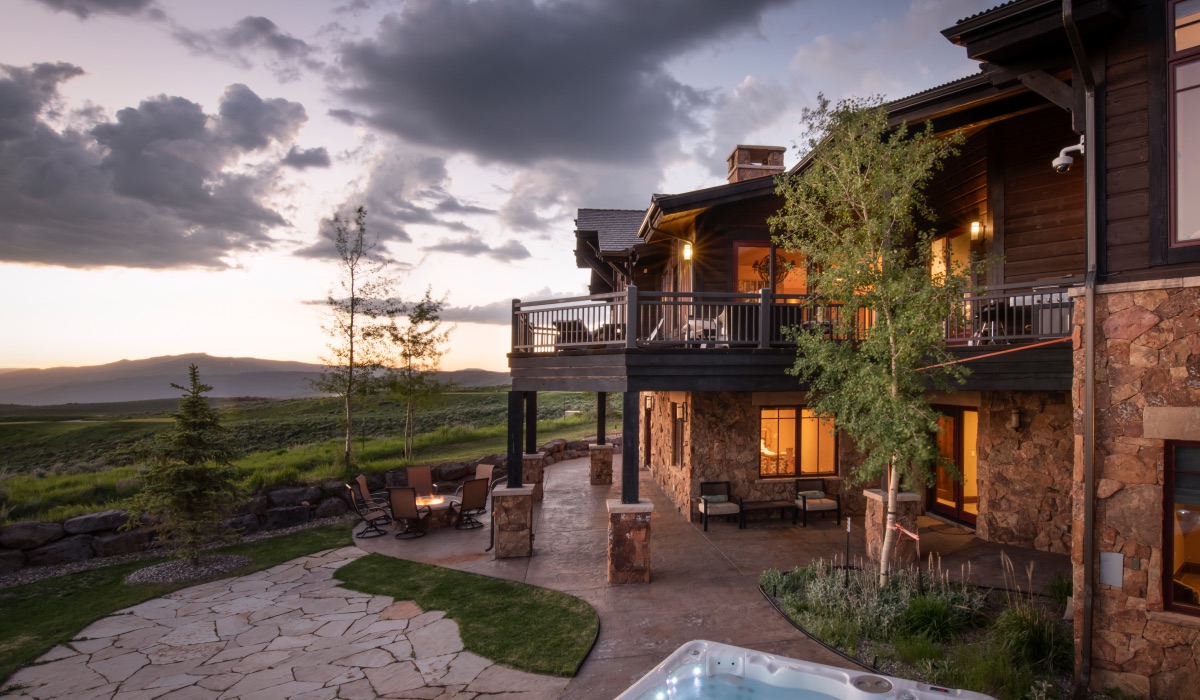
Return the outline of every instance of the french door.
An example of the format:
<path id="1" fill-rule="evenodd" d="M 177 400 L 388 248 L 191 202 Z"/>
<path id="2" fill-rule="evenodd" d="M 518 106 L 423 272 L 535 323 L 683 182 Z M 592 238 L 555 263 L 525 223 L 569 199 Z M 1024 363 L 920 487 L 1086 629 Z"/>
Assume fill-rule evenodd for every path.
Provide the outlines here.
<path id="1" fill-rule="evenodd" d="M 977 447 L 978 411 L 973 409 L 942 407 L 937 440 L 940 455 L 955 466 L 953 471 L 942 466 L 937 466 L 935 483 L 929 490 L 927 500 L 931 511 L 966 523 L 975 524 L 978 512 Z"/>

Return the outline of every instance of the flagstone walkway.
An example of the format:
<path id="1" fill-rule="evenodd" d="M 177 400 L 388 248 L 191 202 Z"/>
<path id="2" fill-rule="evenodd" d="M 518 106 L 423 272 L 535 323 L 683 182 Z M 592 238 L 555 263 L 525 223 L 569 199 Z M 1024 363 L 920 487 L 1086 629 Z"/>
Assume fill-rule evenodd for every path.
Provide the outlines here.
<path id="1" fill-rule="evenodd" d="M 413 602 L 360 593 L 339 587 L 333 571 L 365 554 L 360 549 L 349 547 L 300 558 L 261 572 L 192 587 L 129 608 L 91 624 L 67 645 L 59 645 L 8 679 L 1 698 L 148 700 L 263 700 L 281 698 L 304 700 L 391 698 L 430 700 L 546 700 L 560 696 L 568 679 L 518 672 L 464 650 L 457 624 L 438 611 L 423 611 Z"/>

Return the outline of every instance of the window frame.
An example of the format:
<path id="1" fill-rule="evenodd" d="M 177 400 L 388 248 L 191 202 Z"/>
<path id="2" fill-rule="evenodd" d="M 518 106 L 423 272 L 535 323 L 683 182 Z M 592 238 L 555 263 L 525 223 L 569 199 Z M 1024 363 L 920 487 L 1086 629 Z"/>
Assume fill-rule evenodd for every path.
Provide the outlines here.
<path id="1" fill-rule="evenodd" d="M 1162 28 L 1161 34 L 1151 30 L 1151 37 L 1162 37 L 1149 42 L 1151 73 L 1151 99 L 1149 119 L 1152 124 L 1158 119 L 1164 127 L 1162 136 L 1155 138 L 1157 129 L 1151 128 L 1150 142 L 1151 188 L 1152 198 L 1151 209 L 1150 266 L 1155 266 L 1194 262 L 1200 262 L 1200 240 L 1177 243 L 1178 235 L 1177 198 L 1176 193 L 1178 176 L 1175 157 L 1177 138 L 1175 67 L 1200 59 L 1200 45 L 1179 51 L 1175 50 L 1174 19 L 1176 6 L 1185 0 L 1169 0 L 1164 4 L 1148 3 L 1148 19 Z M 1159 202 L 1166 220 L 1159 219 L 1163 233 L 1155 234 L 1154 198 Z M 1161 186 L 1164 191 L 1159 198 L 1153 197 L 1156 168 L 1161 168 Z M 1156 81 L 1159 89 L 1166 92 L 1160 106 L 1154 98 Z"/>
<path id="2" fill-rule="evenodd" d="M 812 410 L 805 404 L 793 405 L 788 405 L 769 405 L 759 406 L 758 435 L 762 436 L 763 424 L 763 411 L 770 410 L 791 409 L 795 411 L 795 428 L 794 443 L 796 447 L 796 457 L 790 474 L 763 474 L 763 455 L 760 448 L 755 448 L 758 455 L 758 479 L 785 479 L 830 477 L 835 478 L 840 476 L 840 435 L 835 422 L 833 433 L 833 471 L 803 472 L 801 463 L 802 445 L 801 438 L 803 431 L 804 412 Z M 817 416 L 814 412 L 812 420 L 820 421 L 821 417 Z M 818 450 L 818 464 L 820 459 Z"/>
<path id="3" fill-rule="evenodd" d="M 1200 617 L 1200 606 L 1179 604 L 1173 601 L 1174 581 L 1173 561 L 1174 555 L 1174 537 L 1175 481 L 1174 477 L 1175 461 L 1175 451 L 1177 447 L 1200 448 L 1200 441 L 1178 440 L 1166 440 L 1164 444 L 1163 504 L 1162 551 L 1162 588 L 1163 610 L 1196 617 Z"/>

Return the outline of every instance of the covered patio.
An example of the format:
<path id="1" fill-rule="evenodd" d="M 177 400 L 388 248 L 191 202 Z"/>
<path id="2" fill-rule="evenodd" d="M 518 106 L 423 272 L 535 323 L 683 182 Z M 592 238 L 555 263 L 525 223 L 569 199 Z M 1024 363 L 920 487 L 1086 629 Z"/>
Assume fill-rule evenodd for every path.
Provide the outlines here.
<path id="1" fill-rule="evenodd" d="M 545 500 L 534 506 L 534 555 L 526 558 L 497 559 L 487 550 L 491 515 L 483 516 L 487 527 L 472 531 L 440 530 L 420 539 L 401 541 L 388 537 L 355 541 L 365 551 L 518 581 L 567 592 L 592 604 L 601 619 L 597 644 L 562 698 L 614 697 L 680 645 L 694 639 L 705 639 L 843 667 L 849 663 L 806 637 L 777 614 L 756 588 L 759 573 L 771 567 L 787 570 L 819 558 L 841 557 L 845 547 L 845 531 L 829 519 L 814 519 L 805 529 L 784 520 L 756 522 L 746 530 L 720 520 L 710 523 L 707 533 L 678 513 L 647 471 L 640 471 L 640 497 L 655 504 L 651 519 L 651 585 L 610 585 L 605 581 L 609 515 L 605 501 L 620 498 L 620 485 L 590 486 L 588 459 L 573 459 L 545 467 Z M 1033 562 L 1036 587 L 1044 588 L 1055 572 L 1070 573 L 1069 557 L 984 542 L 951 525 L 922 518 L 922 553 L 940 552 L 945 568 L 956 573 L 970 561 L 971 580 L 980 585 L 1003 586 L 999 552 L 1005 550 L 1020 575 Z M 851 559 L 862 559 L 865 551 L 861 519 L 855 519 L 851 542 Z M 620 451 L 614 457 L 614 471 L 620 471 Z"/>

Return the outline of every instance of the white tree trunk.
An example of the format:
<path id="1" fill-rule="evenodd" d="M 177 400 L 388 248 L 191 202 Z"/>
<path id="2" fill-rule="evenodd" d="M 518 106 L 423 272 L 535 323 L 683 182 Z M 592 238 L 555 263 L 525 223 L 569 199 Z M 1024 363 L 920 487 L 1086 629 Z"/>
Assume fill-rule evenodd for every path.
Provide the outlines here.
<path id="1" fill-rule="evenodd" d="M 885 532 L 880 554 L 880 574 L 879 583 L 881 587 L 887 584 L 891 571 L 897 537 L 897 531 L 893 528 L 897 521 L 899 488 L 900 482 L 900 471 L 893 462 L 889 480 L 888 488 Z"/>

